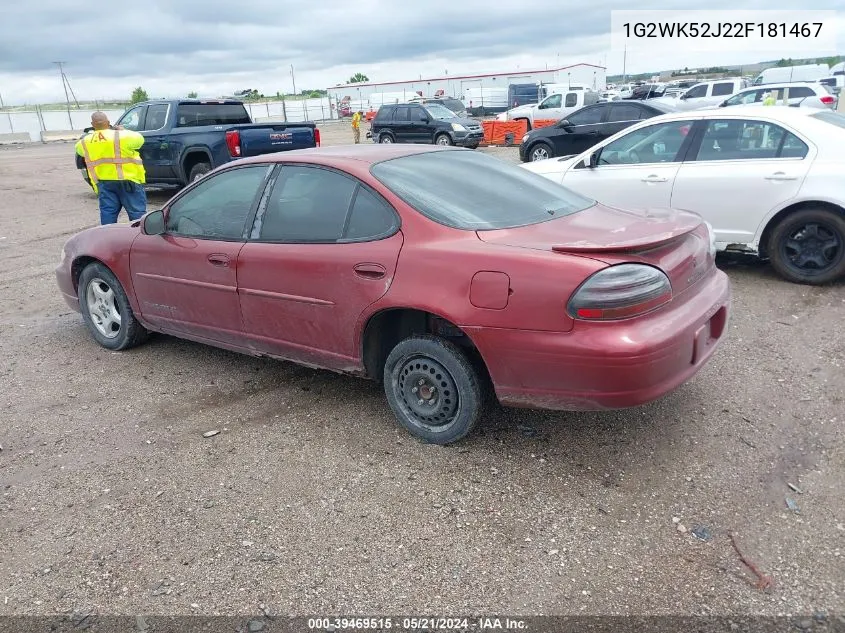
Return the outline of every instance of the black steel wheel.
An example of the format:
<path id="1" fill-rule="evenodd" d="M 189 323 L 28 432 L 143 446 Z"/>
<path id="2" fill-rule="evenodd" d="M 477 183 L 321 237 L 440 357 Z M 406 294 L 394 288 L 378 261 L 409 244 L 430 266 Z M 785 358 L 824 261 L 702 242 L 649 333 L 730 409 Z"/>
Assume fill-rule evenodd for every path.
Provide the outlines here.
<path id="1" fill-rule="evenodd" d="M 430 443 L 447 444 L 457 441 L 467 435 L 478 421 L 482 407 L 482 398 L 479 378 L 470 361 L 460 348 L 450 342 L 434 336 L 412 336 L 399 343 L 390 353 L 384 366 L 384 387 L 388 401 L 397 419 L 409 432 Z"/>
<path id="2" fill-rule="evenodd" d="M 814 285 L 828 283 L 845 276 L 845 216 L 832 210 L 820 209 L 806 209 L 788 215 L 773 229 L 768 247 L 768 252 L 773 268 L 783 277 L 792 282 Z"/>

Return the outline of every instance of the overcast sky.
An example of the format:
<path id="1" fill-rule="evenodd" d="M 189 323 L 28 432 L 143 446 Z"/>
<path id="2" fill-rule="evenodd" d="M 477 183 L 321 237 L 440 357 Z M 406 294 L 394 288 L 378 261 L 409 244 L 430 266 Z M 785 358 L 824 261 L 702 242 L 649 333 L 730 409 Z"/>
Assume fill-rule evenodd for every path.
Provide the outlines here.
<path id="1" fill-rule="evenodd" d="M 622 51 L 611 50 L 611 10 L 626 8 L 620 0 L 563 4 L 556 0 L 497 0 L 425 0 L 419 3 L 382 0 L 158 0 L 99 5 L 99 13 L 91 13 L 91 3 L 76 0 L 40 0 L 30 3 L 8 1 L 0 12 L 0 93 L 7 104 L 59 101 L 65 97 L 54 61 L 64 61 L 72 88 L 79 99 L 127 98 L 135 86 L 143 86 L 151 97 L 178 97 L 195 90 L 202 96 L 216 96 L 251 87 L 267 94 L 292 91 L 290 64 L 294 66 L 297 90 L 323 88 L 344 82 L 357 71 L 376 81 L 404 80 L 409 78 L 535 69 L 580 62 L 607 65 L 609 74 L 622 72 Z M 670 55 L 628 50 L 627 71 L 633 73 L 675 67 L 757 62 L 774 56 L 760 51 L 709 53 L 677 49 Z M 752 0 L 708 0 L 708 10 L 793 8 L 798 4 Z M 682 9 L 690 6 L 689 0 L 658 3 L 642 0 L 634 8 Z M 845 54 L 845 28 L 839 28 L 838 49 L 818 51 L 818 55 Z M 841 9 L 843 0 L 816 0 L 812 9 Z M 845 26 L 845 13 L 840 13 L 836 22 Z"/>

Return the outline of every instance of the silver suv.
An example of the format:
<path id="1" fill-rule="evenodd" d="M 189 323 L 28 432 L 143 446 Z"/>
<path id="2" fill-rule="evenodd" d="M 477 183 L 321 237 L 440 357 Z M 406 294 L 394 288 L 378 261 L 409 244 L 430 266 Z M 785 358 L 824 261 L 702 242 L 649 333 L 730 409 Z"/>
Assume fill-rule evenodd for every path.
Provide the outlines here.
<path id="1" fill-rule="evenodd" d="M 787 105 L 797 107 L 824 108 L 835 109 L 838 100 L 826 85 L 818 83 L 802 82 L 793 82 L 791 83 L 775 83 L 748 88 L 735 94 L 721 103 L 719 107 L 751 105 L 761 105 L 765 99 L 766 93 L 770 93 L 775 97 L 777 105 Z"/>

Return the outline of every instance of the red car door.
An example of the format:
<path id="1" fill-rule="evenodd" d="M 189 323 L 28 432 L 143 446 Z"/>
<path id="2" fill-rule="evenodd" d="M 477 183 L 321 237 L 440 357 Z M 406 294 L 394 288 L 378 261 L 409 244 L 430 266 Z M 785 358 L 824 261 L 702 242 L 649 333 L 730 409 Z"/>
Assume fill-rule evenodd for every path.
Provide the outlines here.
<path id="1" fill-rule="evenodd" d="M 246 346 L 237 291 L 237 270 L 238 256 L 245 242 L 244 234 L 247 221 L 272 167 L 265 165 L 251 165 L 221 172 L 207 177 L 175 199 L 166 210 L 166 232 L 162 235 L 139 235 L 133 243 L 130 253 L 130 266 L 132 281 L 142 316 L 152 324 L 174 334 L 239 347 Z"/>
<path id="2" fill-rule="evenodd" d="M 355 178 L 334 170 L 308 165 L 283 165 L 263 210 L 257 215 L 251 235 L 238 257 L 238 290 L 245 332 L 254 350 L 304 363 L 339 369 L 353 369 L 358 365 L 360 353 L 355 347 L 355 326 L 366 308 L 385 294 L 390 287 L 403 240 L 398 214 L 383 198 Z"/>

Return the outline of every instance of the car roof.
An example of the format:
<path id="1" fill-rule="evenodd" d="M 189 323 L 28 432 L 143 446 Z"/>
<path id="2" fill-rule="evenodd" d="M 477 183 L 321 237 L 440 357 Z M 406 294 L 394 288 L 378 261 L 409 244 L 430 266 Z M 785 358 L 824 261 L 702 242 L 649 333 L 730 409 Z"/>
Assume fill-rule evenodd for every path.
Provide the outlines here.
<path id="1" fill-rule="evenodd" d="M 651 123 L 662 121 L 705 118 L 738 118 L 761 117 L 779 120 L 785 122 L 801 120 L 802 117 L 810 116 L 817 111 L 812 108 L 804 108 L 750 105 L 737 110 L 732 108 L 712 108 L 674 112 L 649 119 Z"/>
<path id="2" fill-rule="evenodd" d="M 353 160 L 368 164 L 374 164 L 379 162 L 413 155 L 443 151 L 472 151 L 460 148 L 431 145 L 397 144 L 359 144 L 355 145 L 343 145 L 304 149 L 261 155 L 230 162 L 226 165 L 243 165 L 255 163 L 304 162 L 321 162 L 325 159 L 334 160 Z"/>

